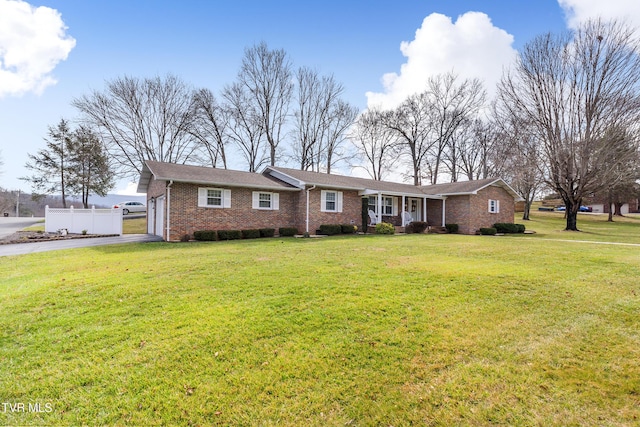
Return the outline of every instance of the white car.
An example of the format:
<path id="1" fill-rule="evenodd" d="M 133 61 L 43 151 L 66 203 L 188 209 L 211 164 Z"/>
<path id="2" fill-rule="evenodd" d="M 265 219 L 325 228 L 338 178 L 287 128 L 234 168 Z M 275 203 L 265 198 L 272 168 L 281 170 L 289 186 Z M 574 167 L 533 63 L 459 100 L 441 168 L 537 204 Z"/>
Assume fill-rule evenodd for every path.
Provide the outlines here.
<path id="1" fill-rule="evenodd" d="M 125 201 L 113 206 L 116 208 L 122 208 L 123 215 L 127 215 L 131 212 L 146 212 L 146 205 L 140 202 L 132 201 Z"/>

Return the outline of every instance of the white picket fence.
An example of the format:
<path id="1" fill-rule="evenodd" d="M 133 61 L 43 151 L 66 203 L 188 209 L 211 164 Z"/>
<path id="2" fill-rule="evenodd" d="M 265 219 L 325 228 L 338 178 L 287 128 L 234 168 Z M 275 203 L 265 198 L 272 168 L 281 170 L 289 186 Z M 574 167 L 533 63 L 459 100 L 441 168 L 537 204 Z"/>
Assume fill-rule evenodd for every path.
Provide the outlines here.
<path id="1" fill-rule="evenodd" d="M 86 230 L 86 234 L 113 234 L 122 235 L 122 208 L 117 208 L 97 209 L 93 207 L 90 209 L 75 209 L 73 206 L 69 208 L 50 208 L 46 205 L 45 214 L 45 232 L 57 232 L 60 230 L 65 230 L 69 233 L 82 233 Z"/>

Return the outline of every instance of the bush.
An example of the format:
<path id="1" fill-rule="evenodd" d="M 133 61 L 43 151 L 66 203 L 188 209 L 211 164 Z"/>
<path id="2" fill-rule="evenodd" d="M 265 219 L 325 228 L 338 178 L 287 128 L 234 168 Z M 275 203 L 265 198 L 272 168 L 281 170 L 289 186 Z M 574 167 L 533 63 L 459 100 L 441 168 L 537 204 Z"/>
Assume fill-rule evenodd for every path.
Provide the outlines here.
<path id="1" fill-rule="evenodd" d="M 241 231 L 243 240 L 244 239 L 252 239 L 259 238 L 260 236 L 260 230 L 258 229 L 246 229 Z"/>
<path id="2" fill-rule="evenodd" d="M 234 240 L 241 239 L 242 237 L 242 232 L 239 230 L 220 230 L 216 233 L 218 233 L 218 239 L 221 240 Z"/>
<path id="3" fill-rule="evenodd" d="M 341 227 L 341 233 L 344 234 L 353 234 L 357 231 L 357 227 L 353 225 L 349 224 L 342 224 Z"/>
<path id="4" fill-rule="evenodd" d="M 486 228 L 480 228 L 480 234 L 483 235 L 494 235 L 497 233 L 497 229 L 493 227 L 490 227 Z"/>
<path id="5" fill-rule="evenodd" d="M 293 227 L 281 227 L 278 232 L 280 237 L 290 237 L 294 236 L 299 233 L 298 232 L 297 228 Z"/>
<path id="6" fill-rule="evenodd" d="M 498 233 L 524 233 L 526 227 L 522 224 L 504 223 L 496 223 L 492 226 L 497 230 Z"/>
<path id="7" fill-rule="evenodd" d="M 260 230 L 259 228 L 260 236 L 261 237 L 274 237 L 275 233 L 275 229 L 273 228 L 261 228 Z"/>
<path id="8" fill-rule="evenodd" d="M 195 240 L 200 241 L 213 241 L 217 240 L 217 232 L 214 230 L 201 230 L 199 231 L 194 231 L 193 236 Z"/>
<path id="9" fill-rule="evenodd" d="M 375 233 L 378 234 L 394 234 L 395 232 L 395 227 L 391 224 L 383 222 L 382 222 L 375 225 Z"/>
<path id="10" fill-rule="evenodd" d="M 342 233 L 342 226 L 339 224 L 322 224 L 324 225 L 320 225 L 319 232 L 320 230 L 320 234 L 325 235 L 330 235 L 328 236 L 340 234 Z"/>
<path id="11" fill-rule="evenodd" d="M 408 233 L 422 233 L 426 230 L 428 226 L 427 222 L 419 221 L 413 221 L 405 227 L 405 232 Z"/>
<path id="12" fill-rule="evenodd" d="M 457 224 L 445 224 L 445 227 L 448 233 L 453 233 L 451 234 L 457 233 L 459 229 L 459 225 Z"/>

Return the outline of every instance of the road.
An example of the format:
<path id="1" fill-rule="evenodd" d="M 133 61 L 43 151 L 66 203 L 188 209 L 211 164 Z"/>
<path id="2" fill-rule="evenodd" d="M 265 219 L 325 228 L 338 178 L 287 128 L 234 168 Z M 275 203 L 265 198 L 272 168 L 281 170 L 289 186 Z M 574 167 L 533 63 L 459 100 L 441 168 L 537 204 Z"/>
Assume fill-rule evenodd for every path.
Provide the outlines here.
<path id="1" fill-rule="evenodd" d="M 1 239 L 23 229 L 23 228 L 31 226 L 43 220 L 45 218 L 37 217 L 4 217 L 0 216 L 0 239 Z"/>

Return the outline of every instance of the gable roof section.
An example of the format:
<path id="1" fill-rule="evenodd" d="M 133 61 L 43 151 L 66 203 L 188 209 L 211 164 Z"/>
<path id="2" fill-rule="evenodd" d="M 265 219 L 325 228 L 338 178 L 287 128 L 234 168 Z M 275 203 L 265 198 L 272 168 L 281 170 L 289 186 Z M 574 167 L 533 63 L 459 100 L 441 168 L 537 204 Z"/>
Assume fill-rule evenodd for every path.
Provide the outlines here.
<path id="1" fill-rule="evenodd" d="M 517 201 L 523 200 L 521 196 L 501 178 L 489 178 L 487 179 L 438 184 L 427 186 L 422 186 L 422 191 L 426 194 L 436 194 L 444 196 L 467 195 L 476 194 L 483 189 L 490 186 L 496 186 L 504 189 Z"/>
<path id="2" fill-rule="evenodd" d="M 137 192 L 142 193 L 146 193 L 152 177 L 158 180 L 191 183 L 204 185 L 234 187 L 244 187 L 268 190 L 285 191 L 298 191 L 300 190 L 284 182 L 263 174 L 208 167 L 169 163 L 147 160 L 143 166 L 143 169 L 138 183 Z"/>
<path id="3" fill-rule="evenodd" d="M 263 173 L 285 181 L 300 188 L 304 188 L 305 185 L 316 186 L 326 188 L 350 190 L 356 190 L 364 194 L 374 194 L 381 192 L 391 195 L 404 195 L 422 197 L 430 195 L 434 198 L 441 198 L 435 194 L 426 194 L 420 188 L 410 184 L 398 183 L 386 181 L 379 181 L 370 179 L 323 173 L 306 171 L 272 166 L 268 166 Z"/>

